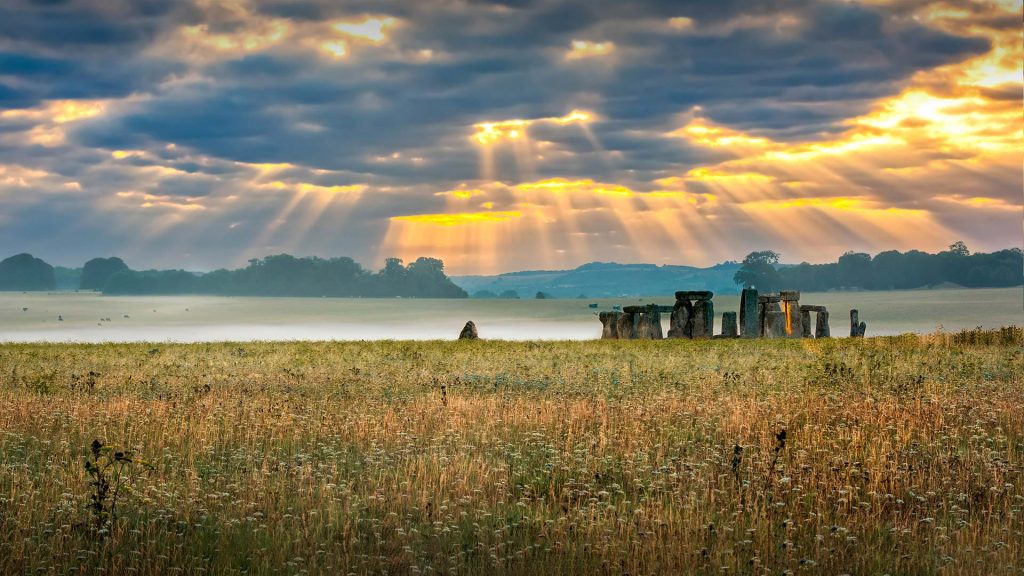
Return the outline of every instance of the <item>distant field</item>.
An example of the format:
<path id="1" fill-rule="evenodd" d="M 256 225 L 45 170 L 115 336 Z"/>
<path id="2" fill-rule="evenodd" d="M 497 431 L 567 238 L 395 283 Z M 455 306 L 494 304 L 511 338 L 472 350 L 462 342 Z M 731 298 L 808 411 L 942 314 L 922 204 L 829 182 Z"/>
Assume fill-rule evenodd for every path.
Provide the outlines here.
<path id="1" fill-rule="evenodd" d="M 0 293 L 0 341 L 150 341 L 301 340 L 454 339 L 467 319 L 475 321 L 483 338 L 518 340 L 580 340 L 600 337 L 600 324 L 587 304 L 596 303 L 603 309 L 645 301 L 672 304 L 672 294 L 649 298 L 566 300 L 461 300 L 279 298 L 210 297 L 206 296 L 112 297 L 89 293 Z M 849 309 L 857 308 L 868 325 L 868 335 L 890 335 L 908 332 L 929 333 L 941 328 L 950 331 L 979 327 L 1024 326 L 1024 293 L 1021 288 L 912 291 L 804 293 L 802 303 L 827 305 L 831 312 L 832 335 L 848 335 Z M 715 297 L 716 332 L 720 330 L 721 312 L 738 309 L 737 295 Z"/>
<path id="2" fill-rule="evenodd" d="M 57 345 L 0 344 L 0 574 L 189 574 L 720 574 L 1021 574 L 1024 549 L 1024 331 L 1009 328 L 1000 332 L 817 341 L 363 342 Z M 107 468 L 105 493 L 82 466 L 95 439 L 147 462 Z"/>

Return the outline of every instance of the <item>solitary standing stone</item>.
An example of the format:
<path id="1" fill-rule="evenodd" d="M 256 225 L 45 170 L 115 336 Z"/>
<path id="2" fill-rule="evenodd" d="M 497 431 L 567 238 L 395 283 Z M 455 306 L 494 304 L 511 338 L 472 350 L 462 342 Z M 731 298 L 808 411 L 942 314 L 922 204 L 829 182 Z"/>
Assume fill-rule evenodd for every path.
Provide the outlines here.
<path id="1" fill-rule="evenodd" d="M 722 316 L 722 321 L 721 334 L 725 337 L 737 337 L 737 312 L 724 312 Z"/>
<path id="2" fill-rule="evenodd" d="M 863 337 L 865 332 L 866 324 L 859 321 L 859 313 L 857 309 L 851 309 L 850 312 L 851 329 L 850 334 L 851 337 Z"/>
<path id="3" fill-rule="evenodd" d="M 473 321 L 467 321 L 459 336 L 459 340 L 465 339 L 474 340 L 479 338 L 477 329 Z"/>
<path id="4" fill-rule="evenodd" d="M 755 288 L 742 289 L 739 315 L 740 331 L 740 335 L 745 338 L 754 338 L 758 337 L 758 292 Z"/>
<path id="5" fill-rule="evenodd" d="M 815 338 L 830 338 L 829 318 L 829 314 L 827 310 L 817 311 L 815 334 Z"/>

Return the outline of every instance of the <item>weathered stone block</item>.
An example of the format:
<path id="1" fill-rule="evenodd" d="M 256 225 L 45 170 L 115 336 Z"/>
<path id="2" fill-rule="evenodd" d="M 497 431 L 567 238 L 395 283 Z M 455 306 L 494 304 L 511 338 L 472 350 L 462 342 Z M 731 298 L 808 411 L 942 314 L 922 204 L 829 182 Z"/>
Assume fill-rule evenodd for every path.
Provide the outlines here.
<path id="1" fill-rule="evenodd" d="M 756 289 L 743 289 L 741 295 L 739 317 L 740 331 L 740 335 L 745 338 L 755 338 L 759 336 L 758 303 L 758 293 Z"/>
<path id="2" fill-rule="evenodd" d="M 829 317 L 829 312 L 824 310 L 817 312 L 815 334 L 815 338 L 830 338 Z"/>
<path id="3" fill-rule="evenodd" d="M 642 339 L 662 339 L 663 337 L 659 307 L 656 305 L 649 305 L 644 307 L 644 311 L 638 315 L 637 333 L 636 337 Z"/>
<path id="4" fill-rule="evenodd" d="M 780 310 L 769 310 L 766 314 L 766 338 L 784 338 L 786 334 L 785 314 Z"/>
<path id="5" fill-rule="evenodd" d="M 619 339 L 636 339 L 636 332 L 634 324 L 634 314 L 623 311 L 617 321 L 617 333 Z"/>
<path id="6" fill-rule="evenodd" d="M 781 300 L 786 301 L 798 301 L 800 298 L 800 292 L 793 290 L 783 290 L 785 291 L 780 291 L 779 296 Z"/>
<path id="7" fill-rule="evenodd" d="M 695 300 L 699 301 L 704 300 L 711 300 L 713 297 L 713 292 L 709 291 L 676 291 L 675 296 L 676 300 Z"/>
<path id="8" fill-rule="evenodd" d="M 826 307 L 818 305 L 800 305 L 799 309 L 803 312 L 821 312 L 826 311 Z"/>
<path id="9" fill-rule="evenodd" d="M 797 338 L 801 337 L 803 331 L 802 324 L 802 319 L 800 315 L 798 301 L 782 299 L 781 306 L 786 318 L 786 335 L 790 338 Z"/>
<path id="10" fill-rule="evenodd" d="M 467 321 L 459 336 L 460 340 L 466 339 L 471 340 L 475 340 L 479 338 L 477 329 L 473 321 Z"/>
<path id="11" fill-rule="evenodd" d="M 710 338 L 713 334 L 713 325 L 714 315 L 713 302 L 710 300 L 697 300 L 693 305 L 693 323 L 692 338 Z"/>
<path id="12" fill-rule="evenodd" d="M 692 338 L 692 306 L 688 300 L 677 301 L 671 313 L 668 337 L 673 339 L 678 338 Z"/>
<path id="13" fill-rule="evenodd" d="M 734 337 L 738 336 L 737 316 L 737 312 L 724 312 L 722 318 L 721 335 L 725 337 Z"/>
<path id="14" fill-rule="evenodd" d="M 602 339 L 618 339 L 618 321 L 622 313 L 613 311 L 611 312 L 605 311 L 599 313 L 599 318 L 602 324 Z"/>
<path id="15" fill-rule="evenodd" d="M 810 317 L 810 312 L 803 310 L 802 305 L 799 313 L 801 325 L 801 338 L 810 338 L 812 335 L 812 331 Z"/>

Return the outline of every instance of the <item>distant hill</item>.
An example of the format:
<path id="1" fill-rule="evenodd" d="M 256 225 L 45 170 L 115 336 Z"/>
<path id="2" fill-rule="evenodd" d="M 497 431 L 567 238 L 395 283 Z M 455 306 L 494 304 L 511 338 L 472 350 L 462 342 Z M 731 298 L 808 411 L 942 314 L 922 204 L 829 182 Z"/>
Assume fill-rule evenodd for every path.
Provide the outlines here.
<path id="1" fill-rule="evenodd" d="M 491 276 L 477 275 L 453 276 L 452 281 L 471 295 L 481 291 L 497 294 L 512 290 L 518 293 L 521 298 L 533 298 L 538 291 L 559 298 L 573 298 L 582 294 L 590 298 L 632 296 L 669 295 L 678 290 L 710 290 L 718 294 L 737 293 L 739 289 L 732 278 L 741 265 L 734 262 L 728 262 L 705 268 L 686 266 L 643 264 L 626 264 L 594 262 L 583 265 L 571 270 L 543 270 L 514 272 Z"/>

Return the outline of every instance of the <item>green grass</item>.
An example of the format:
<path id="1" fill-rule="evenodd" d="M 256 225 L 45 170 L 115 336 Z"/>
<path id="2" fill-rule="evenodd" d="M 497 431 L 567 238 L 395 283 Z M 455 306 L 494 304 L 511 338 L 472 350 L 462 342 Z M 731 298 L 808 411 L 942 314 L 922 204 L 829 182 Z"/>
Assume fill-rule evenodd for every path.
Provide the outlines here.
<path id="1" fill-rule="evenodd" d="M 1024 561 L 1024 369 L 1024 331 L 1007 331 L 818 341 L 702 341 L 255 343 L 251 344 L 0 345 L 0 573 L 220 574 L 225 573 L 334 574 L 660 574 L 679 573 L 1020 574 Z M 135 452 L 153 465 L 127 467 L 115 519 L 106 533 L 98 534 L 87 506 L 90 488 L 83 463 L 94 439 Z"/>

